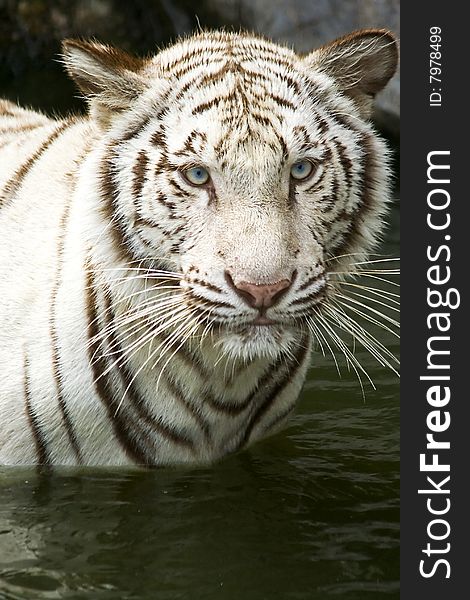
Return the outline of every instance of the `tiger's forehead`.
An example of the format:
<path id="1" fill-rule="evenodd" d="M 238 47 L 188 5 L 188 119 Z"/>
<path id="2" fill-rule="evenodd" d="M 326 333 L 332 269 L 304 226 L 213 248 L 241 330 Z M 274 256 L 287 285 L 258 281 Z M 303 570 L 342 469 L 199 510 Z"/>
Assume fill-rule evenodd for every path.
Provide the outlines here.
<path id="1" fill-rule="evenodd" d="M 219 100 L 222 105 L 231 101 L 231 114 L 238 104 L 244 114 L 250 106 L 265 102 L 296 106 L 299 97 L 305 92 L 305 80 L 306 72 L 301 59 L 292 50 L 272 43 L 258 37 L 239 34 L 218 33 L 214 32 L 191 37 L 160 53 L 150 61 L 150 69 L 156 69 L 160 77 L 165 79 L 170 85 L 172 91 L 171 101 L 186 107 L 193 97 L 195 101 L 199 95 L 201 107 L 192 106 L 195 115 L 199 110 L 206 108 L 206 104 Z"/>
<path id="2" fill-rule="evenodd" d="M 290 49 L 271 42 L 263 38 L 246 34 L 240 34 L 221 32 L 206 32 L 184 39 L 160 53 L 151 60 L 159 66 L 162 71 L 170 76 L 183 76 L 186 68 L 195 69 L 199 67 L 219 67 L 230 61 L 242 67 L 245 64 L 272 65 L 281 65 L 287 68 L 292 68 L 298 60 L 297 55 Z"/>
<path id="3" fill-rule="evenodd" d="M 291 50 L 255 36 L 214 32 L 191 37 L 162 52 L 151 60 L 161 75 L 170 82 L 170 92 L 167 98 L 166 124 L 175 136 L 174 141 L 179 150 L 195 145 L 192 132 L 203 132 L 209 144 L 223 155 L 230 151 L 246 156 L 247 154 L 273 156 L 277 158 L 286 154 L 287 138 L 298 138 L 291 133 L 301 126 L 305 131 L 305 117 L 312 124 L 312 113 L 303 114 L 306 106 L 311 105 L 316 92 L 323 88 L 322 74 L 308 73 L 300 58 Z M 270 146 L 262 151 L 261 143 Z M 181 130 L 181 138 L 176 133 Z"/>

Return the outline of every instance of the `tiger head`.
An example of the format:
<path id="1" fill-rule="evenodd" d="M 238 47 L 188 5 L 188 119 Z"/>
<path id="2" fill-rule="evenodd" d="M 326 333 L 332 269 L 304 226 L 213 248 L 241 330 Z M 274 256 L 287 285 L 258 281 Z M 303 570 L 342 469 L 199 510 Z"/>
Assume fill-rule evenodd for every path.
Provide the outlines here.
<path id="1" fill-rule="evenodd" d="M 342 38 L 301 57 L 289 49 L 251 35 L 210 32 L 192 36 L 148 59 L 137 59 L 106 45 L 70 40 L 64 42 L 64 58 L 67 69 L 89 101 L 90 114 L 101 134 L 88 175 L 94 179 L 94 192 L 110 221 L 109 236 L 114 236 L 124 264 L 150 264 L 155 271 L 180 275 L 176 293 L 201 328 L 209 330 L 227 354 L 244 358 L 287 351 L 298 338 L 298 329 L 309 323 L 335 293 L 335 274 L 354 271 L 354 264 L 365 259 L 380 237 L 389 197 L 388 157 L 386 148 L 369 123 L 373 99 L 395 73 L 398 47 L 390 31 L 365 29 Z"/>

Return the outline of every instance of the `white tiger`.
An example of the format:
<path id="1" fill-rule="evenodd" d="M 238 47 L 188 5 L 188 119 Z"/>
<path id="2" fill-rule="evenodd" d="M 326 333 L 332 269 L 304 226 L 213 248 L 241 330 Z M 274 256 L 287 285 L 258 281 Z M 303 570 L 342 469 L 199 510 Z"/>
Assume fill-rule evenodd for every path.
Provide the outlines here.
<path id="1" fill-rule="evenodd" d="M 63 44 L 65 66 L 89 102 L 89 116 L 54 120 L 4 101 L 0 105 L 0 374 L 0 464 L 156 465 L 211 462 L 279 429 L 291 413 L 303 383 L 311 355 L 312 334 L 326 341 L 330 303 L 341 278 L 334 273 L 353 272 L 357 261 L 366 258 L 380 236 L 389 196 L 388 152 L 369 122 L 374 95 L 384 87 L 396 69 L 397 47 L 393 34 L 384 30 L 362 30 L 301 57 L 289 49 L 248 34 L 204 32 L 181 41 L 149 59 L 138 59 L 106 45 L 69 40 Z M 351 324 L 349 332 L 362 339 Z"/>

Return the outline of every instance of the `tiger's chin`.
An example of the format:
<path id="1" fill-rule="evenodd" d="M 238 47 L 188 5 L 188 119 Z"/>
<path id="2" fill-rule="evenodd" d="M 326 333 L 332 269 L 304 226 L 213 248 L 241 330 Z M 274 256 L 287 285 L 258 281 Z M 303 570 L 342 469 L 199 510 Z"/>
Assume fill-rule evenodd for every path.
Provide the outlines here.
<path id="1" fill-rule="evenodd" d="M 291 327 L 285 325 L 277 324 L 275 325 L 247 325 L 236 330 L 221 332 L 216 345 L 224 354 L 233 360 L 251 361 L 258 358 L 277 359 L 283 354 L 289 355 L 299 344 L 300 333 L 298 328 Z"/>

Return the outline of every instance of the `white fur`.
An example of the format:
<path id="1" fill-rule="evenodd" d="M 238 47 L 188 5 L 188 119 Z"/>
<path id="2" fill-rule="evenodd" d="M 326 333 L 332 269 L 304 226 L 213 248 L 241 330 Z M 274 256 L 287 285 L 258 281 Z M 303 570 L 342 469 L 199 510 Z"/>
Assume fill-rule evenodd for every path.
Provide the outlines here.
<path id="1" fill-rule="evenodd" d="M 139 421 L 140 432 L 151 446 L 151 463 L 208 462 L 274 431 L 293 406 L 305 377 L 310 354 L 310 335 L 289 319 L 298 300 L 321 292 L 329 276 L 328 269 L 350 269 L 351 258 L 326 263 L 347 238 L 351 222 L 359 235 L 346 252 L 363 258 L 378 241 L 388 198 L 387 151 L 364 117 L 364 103 L 338 86 L 337 67 L 329 53 L 323 65 L 320 51 L 302 60 L 289 50 L 254 37 L 212 33 L 187 39 L 149 60 L 136 73 L 107 62 L 86 48 L 66 47 L 65 63 L 79 84 L 88 75 L 100 92 L 90 95 L 91 117 L 61 123 L 5 103 L 0 105 L 0 130 L 8 128 L 0 142 L 0 185 L 4 191 L 0 201 L 0 371 L 3 376 L 0 397 L 0 464 L 37 463 L 39 431 L 50 464 L 132 464 L 136 462 L 119 442 L 99 390 L 100 378 L 113 389 L 114 414 L 137 414 L 125 392 L 120 365 L 108 369 L 97 379 L 90 362 L 90 313 L 89 283 L 92 279 L 100 328 L 105 331 L 107 293 L 116 318 L 141 310 L 145 301 L 153 297 L 166 298 L 159 315 L 137 320 L 139 333 L 122 324 L 112 330 L 126 348 L 136 347 L 124 363 L 151 418 L 191 437 L 193 450 L 155 432 L 145 419 Z M 226 284 L 226 270 L 237 283 L 270 284 L 295 276 L 294 284 L 282 300 L 265 314 L 281 323 L 267 328 L 248 325 L 258 314 Z M 197 326 L 192 315 L 192 338 L 187 341 L 194 367 L 184 358 L 176 312 L 189 316 L 188 295 L 202 306 L 211 303 L 210 319 Z M 114 213 L 135 264 L 120 252 L 107 209 L 111 199 L 103 196 L 103 163 L 115 181 Z M 210 172 L 217 199 L 211 202 L 206 189 L 190 187 L 176 171 L 192 164 L 204 165 Z M 312 180 L 297 186 L 294 200 L 289 199 L 289 166 L 306 156 L 321 165 Z M 138 264 L 179 273 L 179 279 L 167 280 L 175 289 L 157 291 L 154 279 L 134 278 Z M 139 340 L 159 318 L 169 323 L 166 336 L 176 335 L 168 349 L 159 338 Z M 80 448 L 80 458 L 75 452 L 58 402 L 62 396 Z M 109 336 L 104 336 L 94 359 L 114 360 Z M 364 201 L 364 166 L 368 160 L 368 210 L 356 221 L 354 215 Z M 237 415 L 229 415 L 213 403 L 242 405 L 249 397 L 253 400 Z M 326 211 L 321 207 L 336 185 L 336 204 Z M 58 127 L 65 128 L 42 153 L 41 146 Z M 203 340 L 201 334 L 212 318 L 223 323 L 222 330 L 214 325 Z M 342 151 L 351 165 L 348 180 L 340 165 Z M 155 132 L 164 127 L 165 147 L 155 143 Z M 198 132 L 184 156 L 181 150 L 191 132 Z M 19 185 L 11 185 L 23 165 L 28 165 Z M 312 142 L 307 150 L 302 143 L 302 127 Z M 302 284 L 318 275 L 318 282 L 302 290 Z M 290 153 L 283 164 L 282 137 Z M 179 198 L 171 179 L 186 193 Z M 272 390 L 273 401 L 266 410 L 262 409 Z M 137 194 L 139 163 L 144 171 Z M 317 191 L 305 192 L 318 177 Z M 194 108 L 207 103 L 209 107 L 194 114 Z M 39 152 L 33 164 L 26 163 Z"/>

